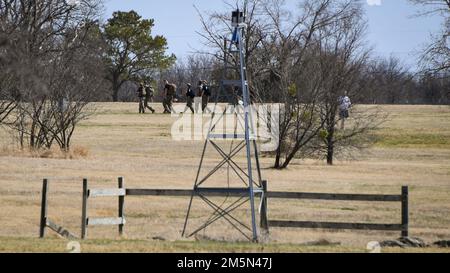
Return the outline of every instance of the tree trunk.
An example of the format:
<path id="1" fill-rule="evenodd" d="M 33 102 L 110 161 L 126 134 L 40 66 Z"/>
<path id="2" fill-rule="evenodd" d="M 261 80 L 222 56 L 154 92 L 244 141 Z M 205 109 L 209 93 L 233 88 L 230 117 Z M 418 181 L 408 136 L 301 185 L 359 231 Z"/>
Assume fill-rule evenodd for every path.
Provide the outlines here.
<path id="1" fill-rule="evenodd" d="M 331 166 L 332 164 L 333 166 L 334 151 L 334 147 L 333 136 L 329 137 L 327 137 L 327 164 Z M 335 133 L 333 131 L 333 133 L 331 135 Z"/>
<path id="2" fill-rule="evenodd" d="M 297 148 L 294 148 L 291 152 L 286 158 L 284 162 L 280 168 L 281 169 L 286 169 L 290 164 L 292 160 L 293 160 L 299 149 L 299 148 L 295 147 Z"/>
<path id="3" fill-rule="evenodd" d="M 112 81 L 112 85 L 113 91 L 112 98 L 113 102 L 118 102 L 119 100 L 119 91 L 120 89 L 122 84 L 121 83 L 118 76 L 114 75 Z"/>
<path id="4" fill-rule="evenodd" d="M 117 82 L 114 82 L 113 85 L 113 91 L 112 98 L 113 102 L 118 102 L 118 95 L 120 87 L 119 86 Z"/>
<path id="5" fill-rule="evenodd" d="M 333 165 L 334 149 L 334 145 L 331 143 L 328 144 L 327 157 L 327 164 L 331 166 L 332 165 Z"/>
<path id="6" fill-rule="evenodd" d="M 327 164 L 331 166 L 332 164 L 333 166 L 334 152 L 334 136 L 335 130 L 334 123 L 332 127 L 331 125 L 328 129 L 327 144 Z"/>
<path id="7" fill-rule="evenodd" d="M 276 169 L 280 169 L 281 161 L 281 148 L 280 146 L 277 148 L 275 161 L 274 168 Z"/>

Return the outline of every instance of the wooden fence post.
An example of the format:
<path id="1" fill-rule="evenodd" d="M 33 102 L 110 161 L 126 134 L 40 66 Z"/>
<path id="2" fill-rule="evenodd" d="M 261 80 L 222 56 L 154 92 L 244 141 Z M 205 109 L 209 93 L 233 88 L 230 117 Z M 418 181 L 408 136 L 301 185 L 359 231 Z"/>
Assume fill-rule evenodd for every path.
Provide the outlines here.
<path id="1" fill-rule="evenodd" d="M 267 182 L 265 179 L 263 182 L 262 180 L 262 185 L 264 193 L 263 193 L 261 202 L 260 221 L 260 228 L 266 231 L 267 233 L 269 230 L 268 220 L 267 213 Z"/>
<path id="2" fill-rule="evenodd" d="M 125 196 L 119 196 L 118 201 L 118 217 L 124 219 L 124 208 Z M 119 189 L 124 189 L 124 181 L 123 177 L 119 177 L 118 180 L 118 185 Z M 122 236 L 123 234 L 124 224 L 120 224 L 119 227 L 119 235 Z"/>
<path id="3" fill-rule="evenodd" d="M 87 230 L 87 211 L 88 191 L 88 183 L 87 179 L 83 179 L 83 184 L 82 203 L 82 214 L 81 233 L 81 239 L 85 239 L 86 238 Z"/>
<path id="4" fill-rule="evenodd" d="M 43 181 L 42 191 L 41 208 L 40 226 L 40 230 L 39 234 L 40 238 L 44 238 L 45 234 L 45 230 L 47 223 L 47 205 L 48 181 L 49 180 L 45 179 Z"/>
<path id="5" fill-rule="evenodd" d="M 402 231 L 401 236 L 404 237 L 408 237 L 409 235 L 409 190 L 408 186 L 403 186 L 402 189 L 402 208 L 401 212 L 402 216 Z"/>

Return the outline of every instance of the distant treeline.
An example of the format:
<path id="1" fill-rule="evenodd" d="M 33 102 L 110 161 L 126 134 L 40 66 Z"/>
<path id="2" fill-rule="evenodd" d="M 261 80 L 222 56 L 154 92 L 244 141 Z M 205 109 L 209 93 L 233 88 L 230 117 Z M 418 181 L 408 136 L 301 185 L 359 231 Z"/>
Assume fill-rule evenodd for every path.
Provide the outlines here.
<path id="1" fill-rule="evenodd" d="M 360 94 L 354 98 L 354 103 L 369 104 L 417 104 L 446 105 L 450 104 L 450 73 L 442 73 L 410 72 L 397 57 L 382 58 L 378 57 L 368 62 L 361 73 L 361 79 L 371 83 L 364 88 L 360 90 Z M 207 79 L 211 84 L 214 90 L 218 91 L 220 82 L 223 78 L 223 64 L 214 58 L 203 55 L 192 55 L 183 60 L 179 60 L 169 69 L 161 74 L 155 85 L 162 89 L 162 80 L 166 78 L 171 80 L 179 87 L 178 94 L 182 98 L 186 83 L 196 84 L 199 79 Z M 135 90 L 137 87 L 134 83 L 129 83 L 120 92 L 120 99 L 127 101 L 133 101 L 135 96 Z M 278 102 L 276 94 L 266 94 L 264 101 L 269 103 L 272 102 Z"/>

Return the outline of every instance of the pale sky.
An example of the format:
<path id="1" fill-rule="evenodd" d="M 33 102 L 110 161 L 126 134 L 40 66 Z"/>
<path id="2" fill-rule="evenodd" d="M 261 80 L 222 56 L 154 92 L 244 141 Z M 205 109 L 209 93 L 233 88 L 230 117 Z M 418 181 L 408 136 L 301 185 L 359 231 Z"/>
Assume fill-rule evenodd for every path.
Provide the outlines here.
<path id="1" fill-rule="evenodd" d="M 394 55 L 399 57 L 411 70 L 415 70 L 418 52 L 430 39 L 430 34 L 440 30 L 443 19 L 439 16 L 420 18 L 413 16 L 422 9 L 411 4 L 406 0 L 362 0 L 366 8 L 366 14 L 369 24 L 368 43 L 373 46 L 375 54 L 385 56 Z M 173 53 L 181 58 L 193 51 L 202 47 L 200 39 L 196 32 L 201 30 L 200 20 L 195 9 L 194 4 L 202 11 L 225 11 L 230 9 L 220 0 L 106 0 L 105 19 L 109 18 L 113 12 L 119 10 L 123 11 L 136 10 L 142 17 L 155 19 L 154 33 L 163 35 L 168 39 L 169 47 L 169 53 Z M 285 0 L 290 5 L 295 6 L 296 0 Z"/>

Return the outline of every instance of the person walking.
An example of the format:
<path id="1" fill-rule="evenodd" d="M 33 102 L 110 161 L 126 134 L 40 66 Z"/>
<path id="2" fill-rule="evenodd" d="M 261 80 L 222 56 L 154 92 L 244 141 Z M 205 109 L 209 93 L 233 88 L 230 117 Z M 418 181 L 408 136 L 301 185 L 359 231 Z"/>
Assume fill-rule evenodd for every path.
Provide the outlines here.
<path id="1" fill-rule="evenodd" d="M 145 98 L 145 91 L 144 84 L 142 83 L 140 83 L 138 88 L 137 91 L 138 98 L 139 102 L 139 114 L 144 114 L 145 112 L 144 102 Z"/>
<path id="2" fill-rule="evenodd" d="M 194 115 L 195 112 L 193 106 L 194 99 L 196 96 L 195 92 L 192 90 L 192 86 L 189 82 L 187 85 L 187 89 L 186 93 L 187 101 L 186 107 L 183 113 L 183 114 L 189 109 L 191 110 Z"/>
<path id="3" fill-rule="evenodd" d="M 211 93 L 210 89 L 206 80 L 203 81 L 201 97 L 202 97 L 202 111 L 204 114 L 206 110 L 208 110 L 210 114 L 212 112 L 208 107 L 209 100 L 211 95 Z"/>
<path id="4" fill-rule="evenodd" d="M 154 92 L 153 88 L 148 84 L 146 84 L 145 87 L 145 95 L 144 106 L 144 110 L 147 109 L 148 109 L 153 113 L 155 113 L 155 111 L 150 105 L 149 107 L 149 102 L 153 102 Z"/>
<path id="5" fill-rule="evenodd" d="M 174 84 L 169 83 L 169 81 L 167 80 L 165 80 L 164 95 L 163 105 L 164 109 L 164 114 L 168 114 L 172 113 L 173 109 L 172 105 L 173 103 L 174 97 L 176 93 L 176 85 Z"/>
<path id="6" fill-rule="evenodd" d="M 348 92 L 346 91 L 344 96 L 339 97 L 339 114 L 341 122 L 341 130 L 344 130 L 345 128 L 345 121 L 350 117 L 349 110 L 352 106 L 352 104 L 350 99 L 348 96 Z"/>

